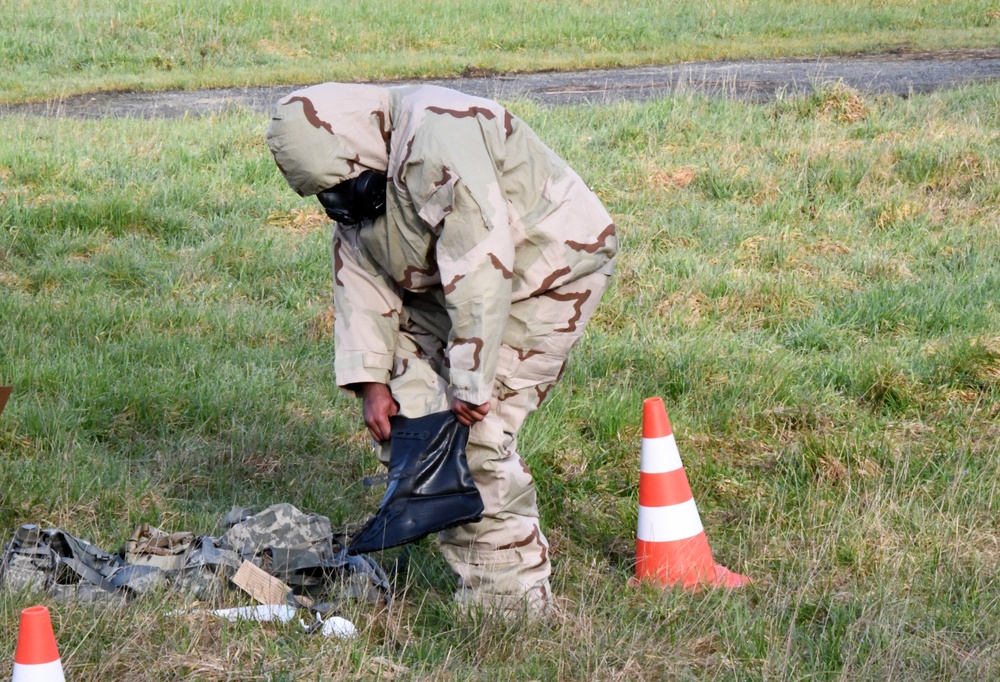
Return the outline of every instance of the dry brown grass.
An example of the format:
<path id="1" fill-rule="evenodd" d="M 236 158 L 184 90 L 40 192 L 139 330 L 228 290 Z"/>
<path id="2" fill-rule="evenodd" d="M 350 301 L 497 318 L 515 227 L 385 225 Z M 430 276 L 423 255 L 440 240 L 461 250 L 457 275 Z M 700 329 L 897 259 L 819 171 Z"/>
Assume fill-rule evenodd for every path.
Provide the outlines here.
<path id="1" fill-rule="evenodd" d="M 308 335 L 310 339 L 316 342 L 333 340 L 334 326 L 336 314 L 334 308 L 331 304 L 323 310 L 309 321 L 308 330 Z"/>
<path id="2" fill-rule="evenodd" d="M 310 207 L 308 208 L 297 208 L 285 213 L 273 213 L 269 215 L 267 220 L 268 224 L 294 234 L 301 235 L 328 228 L 331 224 L 328 217 L 320 208 Z"/>
<path id="3" fill-rule="evenodd" d="M 823 92 L 821 101 L 818 111 L 820 115 L 839 122 L 854 123 L 864 120 L 868 115 L 868 108 L 858 91 L 842 83 L 838 83 Z"/>
<path id="4" fill-rule="evenodd" d="M 674 168 L 676 169 L 665 170 L 653 169 L 649 176 L 649 182 L 653 187 L 665 190 L 674 189 L 682 189 L 687 187 L 696 179 L 697 175 L 696 169 L 688 167 Z"/>

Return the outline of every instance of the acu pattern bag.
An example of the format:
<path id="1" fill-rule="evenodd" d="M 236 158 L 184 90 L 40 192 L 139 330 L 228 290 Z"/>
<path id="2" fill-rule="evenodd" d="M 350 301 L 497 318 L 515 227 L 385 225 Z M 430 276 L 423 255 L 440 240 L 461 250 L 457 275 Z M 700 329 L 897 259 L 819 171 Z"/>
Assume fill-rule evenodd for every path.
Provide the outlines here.
<path id="1" fill-rule="evenodd" d="M 197 536 L 187 532 L 168 533 L 146 524 L 139 527 L 117 554 L 109 554 L 90 543 L 58 529 L 42 530 L 30 523 L 18 528 L 0 556 L 0 588 L 48 593 L 57 598 L 73 598 L 90 601 L 125 598 L 164 585 L 190 592 L 200 599 L 218 598 L 226 581 L 233 576 L 244 560 L 251 562 L 288 584 L 295 594 L 332 594 L 334 600 L 359 599 L 371 602 L 389 602 L 392 586 L 379 565 L 366 556 L 350 556 L 333 538 L 329 521 L 325 516 L 303 513 L 290 504 L 276 504 L 255 515 L 247 508 L 235 507 L 222 521 L 228 528 L 221 537 Z"/>
<path id="2" fill-rule="evenodd" d="M 58 529 L 43 530 L 33 524 L 26 524 L 19 527 L 5 548 L 0 563 L 0 585 L 11 590 L 48 593 L 58 598 L 71 598 L 83 601 L 104 601 L 123 598 L 131 593 L 145 591 L 156 570 L 140 566 L 129 567 L 118 555 L 108 554 L 91 543 Z"/>

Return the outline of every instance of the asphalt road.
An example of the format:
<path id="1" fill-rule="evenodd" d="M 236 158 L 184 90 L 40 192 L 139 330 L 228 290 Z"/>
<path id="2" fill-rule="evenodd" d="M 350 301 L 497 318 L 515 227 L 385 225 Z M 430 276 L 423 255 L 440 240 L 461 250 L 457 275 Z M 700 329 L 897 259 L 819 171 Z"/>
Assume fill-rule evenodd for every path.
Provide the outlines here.
<path id="1" fill-rule="evenodd" d="M 642 101 L 677 93 L 695 92 L 757 102 L 807 93 L 826 84 L 840 82 L 863 93 L 905 96 L 973 83 L 1000 80 L 1000 48 L 917 53 L 911 52 L 859 56 L 692 63 L 677 65 L 562 72 L 483 75 L 424 81 L 444 85 L 475 95 L 504 100 L 524 98 L 555 106 L 628 100 Z M 215 113 L 236 105 L 265 114 L 275 101 L 297 86 L 226 88 L 192 91 L 128 92 L 95 93 L 34 104 L 0 105 L 0 115 L 20 113 L 54 117 L 93 118 L 115 117 L 168 118 Z"/>

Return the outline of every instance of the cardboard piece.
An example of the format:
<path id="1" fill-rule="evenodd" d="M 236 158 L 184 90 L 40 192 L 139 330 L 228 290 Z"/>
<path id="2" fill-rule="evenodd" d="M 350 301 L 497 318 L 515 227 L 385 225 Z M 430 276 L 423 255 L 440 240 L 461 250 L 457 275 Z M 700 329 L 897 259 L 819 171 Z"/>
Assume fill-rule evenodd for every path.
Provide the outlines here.
<path id="1" fill-rule="evenodd" d="M 244 561 L 232 579 L 233 583 L 242 589 L 261 604 L 270 605 L 283 605 L 287 603 L 291 589 L 287 584 L 258 567 L 250 561 Z M 295 596 L 296 601 L 304 606 L 311 606 L 313 602 L 309 598 L 302 596 Z"/>
<path id="2" fill-rule="evenodd" d="M 286 603 L 290 587 L 279 579 L 271 575 L 251 562 L 244 561 L 232 579 L 233 583 L 249 594 L 259 603 L 267 605 L 282 605 Z"/>

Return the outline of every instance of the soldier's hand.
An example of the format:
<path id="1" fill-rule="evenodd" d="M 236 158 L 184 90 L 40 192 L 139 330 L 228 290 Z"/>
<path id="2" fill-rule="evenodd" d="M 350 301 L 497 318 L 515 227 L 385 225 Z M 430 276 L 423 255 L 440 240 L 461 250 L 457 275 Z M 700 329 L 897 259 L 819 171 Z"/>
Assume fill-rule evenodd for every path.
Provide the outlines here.
<path id="1" fill-rule="evenodd" d="M 482 421 L 488 413 L 491 406 L 489 402 L 477 405 L 459 399 L 455 399 L 452 410 L 459 422 L 470 427 L 473 423 Z"/>
<path id="2" fill-rule="evenodd" d="M 385 384 L 375 383 L 366 383 L 360 385 L 357 390 L 361 393 L 363 401 L 363 418 L 366 425 L 373 438 L 380 443 L 389 439 L 391 430 L 389 418 L 397 414 L 399 410 L 398 405 L 393 398 L 389 389 Z"/>

